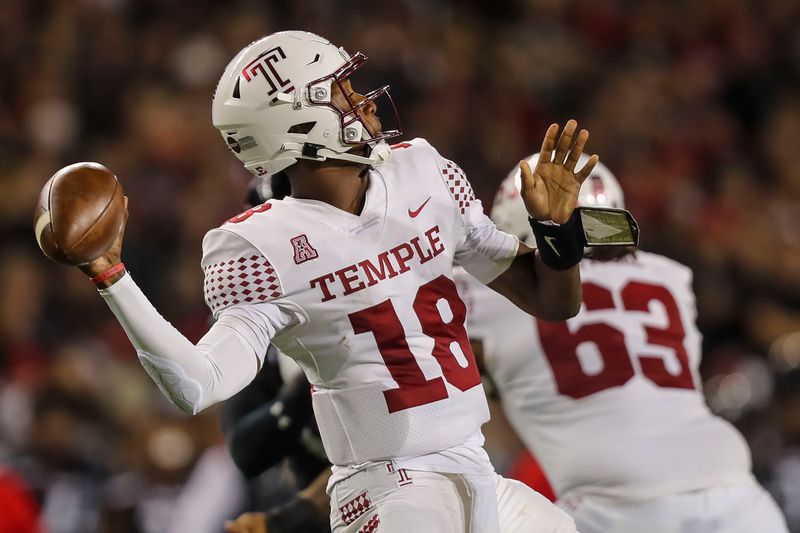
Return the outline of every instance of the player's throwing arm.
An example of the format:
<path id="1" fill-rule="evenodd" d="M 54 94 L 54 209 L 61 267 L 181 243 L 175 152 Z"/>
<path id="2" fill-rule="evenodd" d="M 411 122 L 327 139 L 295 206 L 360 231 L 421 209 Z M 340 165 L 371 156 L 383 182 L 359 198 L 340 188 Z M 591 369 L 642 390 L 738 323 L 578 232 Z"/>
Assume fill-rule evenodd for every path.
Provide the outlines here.
<path id="1" fill-rule="evenodd" d="M 213 327 L 196 346 L 191 343 L 158 313 L 126 272 L 121 256 L 125 224 L 128 216 L 127 199 L 118 180 L 111 171 L 98 163 L 77 163 L 61 169 L 43 186 L 34 215 L 35 236 L 42 251 L 55 262 L 77 267 L 90 277 L 124 328 L 135 348 L 141 363 L 165 395 L 182 410 L 193 414 L 212 404 L 230 397 L 252 380 L 260 364 L 260 358 L 249 343 L 245 342 L 233 330 L 222 325 Z"/>

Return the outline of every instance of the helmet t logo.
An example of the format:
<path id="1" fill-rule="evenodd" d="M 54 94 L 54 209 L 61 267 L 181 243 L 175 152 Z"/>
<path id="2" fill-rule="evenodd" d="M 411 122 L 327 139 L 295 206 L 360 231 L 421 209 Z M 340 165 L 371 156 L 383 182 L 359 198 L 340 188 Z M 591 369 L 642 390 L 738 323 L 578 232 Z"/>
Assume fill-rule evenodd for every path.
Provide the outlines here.
<path id="1" fill-rule="evenodd" d="M 597 196 L 604 193 L 604 185 L 602 179 L 598 176 L 594 175 L 590 177 L 592 190 L 592 195 Z"/>
<path id="2" fill-rule="evenodd" d="M 275 68 L 274 64 L 286 58 L 285 52 L 278 46 L 262 52 L 259 56 L 244 67 L 240 73 L 248 83 L 260 73 L 266 80 L 269 85 L 268 96 L 272 96 L 278 92 L 289 92 L 295 90 L 291 82 L 283 79 Z"/>

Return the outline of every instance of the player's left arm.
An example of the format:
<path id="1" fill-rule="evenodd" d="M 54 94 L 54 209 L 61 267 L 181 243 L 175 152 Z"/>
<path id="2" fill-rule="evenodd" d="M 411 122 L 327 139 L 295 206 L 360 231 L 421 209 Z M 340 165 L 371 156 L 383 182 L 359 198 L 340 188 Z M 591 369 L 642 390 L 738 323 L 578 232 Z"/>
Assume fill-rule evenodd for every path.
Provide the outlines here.
<path id="1" fill-rule="evenodd" d="M 582 169 L 576 171 L 575 167 L 589 136 L 588 130 L 580 130 L 576 137 L 577 121 L 569 120 L 559 138 L 559 126 L 553 123 L 548 129 L 543 142 L 539 162 L 534 170 L 524 161 L 520 162 L 522 181 L 521 194 L 530 217 L 539 250 L 535 250 L 520 242 L 516 256 L 507 270 L 488 285 L 523 310 L 543 320 L 558 321 L 572 317 L 579 312 L 582 296 L 579 266 L 583 248 L 575 237 L 573 214 L 581 185 L 600 158 L 594 154 Z"/>
<path id="2" fill-rule="evenodd" d="M 522 310 L 542 320 L 557 322 L 573 317 L 579 311 L 582 298 L 582 294 L 579 267 L 575 265 L 565 270 L 556 270 L 545 265 L 537 255 L 536 250 L 520 242 L 518 253 L 510 267 L 489 284 L 490 288 L 501 294 Z"/>

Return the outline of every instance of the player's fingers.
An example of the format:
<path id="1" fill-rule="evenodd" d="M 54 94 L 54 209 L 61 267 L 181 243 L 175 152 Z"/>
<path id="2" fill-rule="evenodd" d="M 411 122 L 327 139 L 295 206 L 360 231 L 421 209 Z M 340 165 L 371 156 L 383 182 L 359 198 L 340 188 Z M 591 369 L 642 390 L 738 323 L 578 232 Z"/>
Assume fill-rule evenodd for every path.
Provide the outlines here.
<path id="1" fill-rule="evenodd" d="M 564 166 L 568 171 L 573 172 L 578 161 L 583 152 L 584 147 L 589 136 L 588 130 L 582 129 L 579 133 L 573 147 L 570 151 Z"/>
<path id="2" fill-rule="evenodd" d="M 539 162 L 551 162 L 552 160 L 553 151 L 555 147 L 560 125 L 553 123 L 548 127 L 540 151 Z"/>
<path id="3" fill-rule="evenodd" d="M 522 160 L 519 164 L 520 171 L 521 177 L 521 191 L 528 191 L 535 190 L 537 185 L 536 175 L 535 171 L 531 169 L 530 165 L 527 160 Z"/>
<path id="4" fill-rule="evenodd" d="M 527 161 L 523 160 L 519 164 L 521 176 L 521 192 L 523 201 L 530 216 L 542 217 L 546 218 L 546 187 L 542 179 L 535 170 L 532 171 Z"/>
<path id="5" fill-rule="evenodd" d="M 595 166 L 599 160 L 599 156 L 595 154 L 591 156 L 586 164 L 575 174 L 577 182 L 582 183 L 590 175 Z"/>
<path id="6" fill-rule="evenodd" d="M 553 162 L 557 164 L 561 164 L 564 163 L 567 153 L 572 144 L 575 131 L 577 127 L 577 123 L 574 119 L 570 119 L 565 126 L 560 138 L 559 138 Z"/>
<path id="7" fill-rule="evenodd" d="M 525 160 L 521 160 L 519 163 L 519 166 L 522 183 L 524 185 L 530 182 L 532 171 L 529 163 Z"/>

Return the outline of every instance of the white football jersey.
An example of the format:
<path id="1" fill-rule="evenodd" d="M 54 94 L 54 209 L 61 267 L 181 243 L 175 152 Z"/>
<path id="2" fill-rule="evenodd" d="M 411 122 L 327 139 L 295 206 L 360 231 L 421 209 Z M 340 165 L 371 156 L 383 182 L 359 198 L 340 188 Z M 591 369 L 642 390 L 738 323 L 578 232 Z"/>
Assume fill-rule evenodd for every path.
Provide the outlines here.
<path id="1" fill-rule="evenodd" d="M 743 437 L 727 422 L 710 413 L 704 400 L 698 371 L 701 355 L 701 336 L 695 324 L 696 312 L 690 269 L 662 256 L 640 252 L 618 261 L 602 262 L 585 259 L 580 264 L 584 298 L 579 314 L 564 323 L 545 323 L 526 314 L 498 294 L 464 274 L 457 276 L 460 292 L 468 307 L 468 330 L 472 341 L 482 343 L 486 368 L 498 387 L 507 416 L 528 448 L 534 453 L 559 497 L 580 494 L 637 499 L 750 479 L 750 455 Z"/>
<path id="2" fill-rule="evenodd" d="M 296 199 L 272 200 L 237 216 L 207 235 L 204 241 L 205 297 L 216 317 L 231 313 L 252 323 L 256 338 L 276 330 L 272 343 L 302 366 L 312 386 L 314 410 L 328 457 L 336 465 L 421 456 L 463 444 L 474 437 L 488 417 L 488 409 L 465 329 L 466 310 L 453 281 L 453 266 L 458 263 L 483 280 L 491 280 L 507 268 L 519 247 L 516 238 L 498 230 L 484 213 L 461 169 L 438 154 L 426 141 L 419 139 L 394 146 L 392 160 L 372 171 L 362 215 L 354 215 L 318 201 Z"/>

